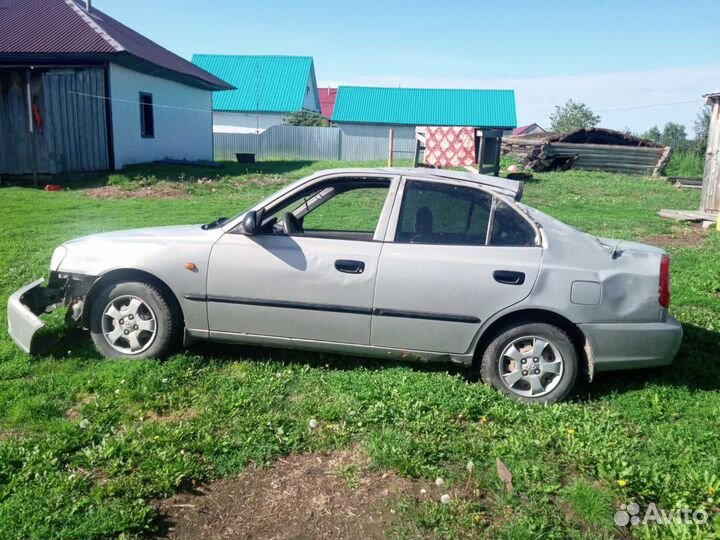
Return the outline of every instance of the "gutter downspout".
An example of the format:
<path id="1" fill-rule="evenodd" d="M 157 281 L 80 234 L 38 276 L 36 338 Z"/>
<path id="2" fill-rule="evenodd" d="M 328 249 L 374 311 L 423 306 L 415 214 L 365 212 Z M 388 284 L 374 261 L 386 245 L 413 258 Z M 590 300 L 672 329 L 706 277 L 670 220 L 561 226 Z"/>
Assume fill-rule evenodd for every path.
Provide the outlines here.
<path id="1" fill-rule="evenodd" d="M 38 182 L 37 174 L 36 155 L 32 103 L 31 78 L 32 80 L 31 73 L 32 67 L 25 69 L 26 87 L 27 110 L 28 116 L 28 124 L 29 142 L 31 158 L 31 163 L 33 186 L 37 188 Z"/>
<path id="2" fill-rule="evenodd" d="M 105 114 L 106 132 L 108 159 L 108 169 L 114 172 L 115 168 L 114 141 L 114 134 L 112 112 L 112 105 L 110 81 L 110 63 L 106 62 L 103 67 L 105 91 Z"/>

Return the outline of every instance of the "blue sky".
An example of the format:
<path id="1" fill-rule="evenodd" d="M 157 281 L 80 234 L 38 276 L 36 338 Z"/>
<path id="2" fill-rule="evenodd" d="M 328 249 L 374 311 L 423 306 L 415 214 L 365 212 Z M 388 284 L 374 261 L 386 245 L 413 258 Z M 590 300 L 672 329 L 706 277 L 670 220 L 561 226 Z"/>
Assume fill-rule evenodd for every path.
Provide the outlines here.
<path id="1" fill-rule="evenodd" d="M 267 0 L 262 1 L 94 0 L 92 4 L 187 59 L 194 53 L 313 55 L 319 85 L 355 84 L 360 85 L 473 88 L 512 88 L 516 90 L 519 124 L 536 121 L 544 126 L 554 106 L 571 98 L 585 102 L 598 112 L 605 127 L 641 130 L 670 120 L 687 124 L 689 133 L 705 92 L 720 91 L 720 15 L 717 0 L 663 1 L 495 1 L 444 0 L 386 1 Z"/>

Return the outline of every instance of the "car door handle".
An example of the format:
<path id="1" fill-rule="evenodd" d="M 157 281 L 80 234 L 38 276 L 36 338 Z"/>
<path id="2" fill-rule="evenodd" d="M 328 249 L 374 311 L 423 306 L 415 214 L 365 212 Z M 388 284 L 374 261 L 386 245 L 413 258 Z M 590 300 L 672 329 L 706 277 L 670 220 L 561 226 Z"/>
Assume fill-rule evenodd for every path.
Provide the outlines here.
<path id="1" fill-rule="evenodd" d="M 494 279 L 499 283 L 515 285 L 522 285 L 525 280 L 525 274 L 522 272 L 511 271 L 505 270 L 497 270 L 493 272 Z"/>
<path id="2" fill-rule="evenodd" d="M 361 261 L 353 260 L 336 260 L 334 264 L 335 268 L 339 271 L 344 273 L 357 274 L 363 273 L 365 267 L 365 263 Z"/>

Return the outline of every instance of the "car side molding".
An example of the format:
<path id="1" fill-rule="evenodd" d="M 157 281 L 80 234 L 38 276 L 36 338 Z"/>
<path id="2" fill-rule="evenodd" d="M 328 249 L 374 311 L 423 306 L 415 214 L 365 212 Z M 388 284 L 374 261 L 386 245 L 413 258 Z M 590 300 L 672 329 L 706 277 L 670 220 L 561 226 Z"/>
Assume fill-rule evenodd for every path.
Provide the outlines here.
<path id="1" fill-rule="evenodd" d="M 361 307 L 288 301 L 209 295 L 186 294 L 184 299 L 191 301 L 221 303 L 304 310 L 355 314 L 428 320 L 477 324 L 481 322 L 479 318 L 474 316 L 429 312 L 412 311 L 378 308 L 367 308 Z"/>

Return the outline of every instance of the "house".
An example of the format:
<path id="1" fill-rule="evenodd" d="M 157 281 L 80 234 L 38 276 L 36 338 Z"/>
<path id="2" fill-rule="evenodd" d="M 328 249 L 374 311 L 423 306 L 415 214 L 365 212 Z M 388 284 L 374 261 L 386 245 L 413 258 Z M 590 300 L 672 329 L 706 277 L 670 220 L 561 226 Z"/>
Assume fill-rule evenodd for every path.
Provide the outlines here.
<path id="1" fill-rule="evenodd" d="M 81 4 L 71 0 L 0 0 L 0 131 L 3 140 L 0 146 L 0 174 L 28 174 L 115 169 L 127 164 L 164 159 L 211 160 L 213 156 L 211 121 L 211 92 L 232 88 L 229 84 L 167 50 L 92 6 L 89 0 Z"/>
<path id="2" fill-rule="evenodd" d="M 515 99 L 513 90 L 479 90 L 392 88 L 339 86 L 332 120 L 344 131 L 371 136 L 387 137 L 388 128 L 393 127 L 396 138 L 415 138 L 415 128 L 419 126 L 458 126 L 491 129 L 513 129 L 516 125 Z"/>
<path id="3" fill-rule="evenodd" d="M 339 86 L 332 119 L 346 136 L 362 137 L 378 147 L 387 146 L 389 129 L 393 128 L 395 153 L 402 153 L 398 157 L 417 160 L 429 132 L 440 136 L 445 131 L 437 128 L 463 128 L 461 133 L 468 133 L 474 140 L 470 142 L 471 152 L 480 171 L 497 173 L 499 169 L 500 141 L 504 130 L 513 130 L 517 123 L 514 90 L 388 88 Z M 431 160 L 425 159 L 426 164 L 434 164 Z"/>
<path id="4" fill-rule="evenodd" d="M 416 128 L 426 126 L 472 127 L 481 129 L 512 130 L 516 124 L 515 98 L 513 90 L 477 90 L 394 88 L 339 86 L 332 119 L 345 134 L 387 140 L 389 128 L 393 128 L 396 141 L 415 140 Z"/>
<path id="5" fill-rule="evenodd" d="M 332 118 L 333 112 L 335 105 L 337 94 L 338 89 L 336 88 L 326 87 L 328 88 L 318 88 L 321 111 L 321 114 L 326 118 Z"/>
<path id="6" fill-rule="evenodd" d="M 251 56 L 195 54 L 192 59 L 194 64 L 235 86 L 235 90 L 227 92 L 216 92 L 213 96 L 213 130 L 217 133 L 259 133 L 274 125 L 282 124 L 291 113 L 304 110 L 320 113 L 320 105 L 313 61 L 312 57 L 300 56 Z"/>
<path id="7" fill-rule="evenodd" d="M 535 123 L 522 126 L 513 129 L 509 136 L 531 135 L 535 134 L 546 133 L 546 130 L 537 124 Z"/>

